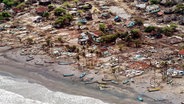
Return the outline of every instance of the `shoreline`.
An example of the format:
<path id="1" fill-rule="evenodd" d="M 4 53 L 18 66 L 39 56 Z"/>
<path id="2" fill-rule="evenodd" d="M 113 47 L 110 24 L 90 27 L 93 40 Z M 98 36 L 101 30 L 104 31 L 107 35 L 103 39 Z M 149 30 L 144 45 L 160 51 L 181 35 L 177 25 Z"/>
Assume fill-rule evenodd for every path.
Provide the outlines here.
<path id="1" fill-rule="evenodd" d="M 28 81 L 29 80 L 25 79 L 11 75 L 6 73 L 0 72 L 0 91 L 1 95 L 0 99 L 0 103 L 5 104 L 27 104 L 64 104 L 83 104 L 83 102 L 87 102 L 84 104 L 108 104 L 106 103 L 105 103 L 101 100 L 90 97 L 76 95 L 64 93 L 59 91 L 55 91 L 51 90 L 44 86 L 40 84 Z"/>
<path id="2" fill-rule="evenodd" d="M 0 60 L 1 64 L 0 65 L 1 70 L 0 71 L 13 74 L 14 75 L 23 78 L 27 79 L 29 82 L 33 83 L 37 83 L 42 85 L 46 87 L 51 90 L 56 91 L 60 91 L 65 93 L 77 95 L 86 96 L 99 99 L 106 102 L 114 104 L 123 104 L 128 104 L 130 103 L 141 104 L 141 102 L 137 101 L 136 97 L 140 95 L 140 94 L 135 91 L 135 90 L 131 88 L 118 85 L 118 87 L 113 87 L 113 89 L 106 89 L 102 91 L 98 88 L 97 84 L 94 84 L 86 85 L 79 80 L 79 77 L 77 80 L 77 77 L 65 78 L 62 75 L 62 74 L 55 72 L 52 70 L 49 69 L 52 68 L 53 65 L 45 67 L 43 66 L 39 66 L 31 65 L 19 62 L 15 62 L 15 60 L 9 60 L 12 58 L 7 59 L 3 57 L 1 57 Z M 151 98 L 148 97 L 144 95 L 145 102 L 143 103 L 146 104 L 146 102 L 149 104 L 164 104 L 163 102 L 157 103 Z M 73 68 L 70 66 L 62 66 L 66 69 L 68 69 Z M 4 60 L 4 63 L 2 63 L 3 62 Z M 10 63 L 5 63 L 8 62 Z"/>

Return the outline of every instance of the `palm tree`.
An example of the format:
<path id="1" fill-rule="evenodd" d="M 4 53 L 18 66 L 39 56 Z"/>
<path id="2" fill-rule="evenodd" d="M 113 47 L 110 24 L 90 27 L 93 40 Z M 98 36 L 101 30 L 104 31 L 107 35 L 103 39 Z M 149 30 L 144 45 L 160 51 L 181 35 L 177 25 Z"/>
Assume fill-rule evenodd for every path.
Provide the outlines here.
<path id="1" fill-rule="evenodd" d="M 126 43 L 127 41 L 127 46 L 131 46 L 130 43 L 132 42 L 132 38 L 131 35 L 127 35 L 125 38 Z"/>
<path id="2" fill-rule="evenodd" d="M 86 60 L 87 62 L 86 57 L 86 52 L 85 54 L 86 47 L 84 45 L 82 48 L 82 55 L 85 59 L 85 62 L 87 63 Z M 86 64 L 86 65 L 87 65 L 87 64 Z"/>
<path id="3" fill-rule="evenodd" d="M 141 43 L 140 40 L 134 40 L 134 43 L 136 48 L 140 48 L 141 47 Z"/>
<path id="4" fill-rule="evenodd" d="M 162 80 L 165 81 L 166 81 L 168 76 L 167 75 L 168 63 L 165 61 L 161 63 L 162 69 L 161 71 L 162 75 Z"/>
<path id="5" fill-rule="evenodd" d="M 76 57 L 77 61 L 78 68 L 79 70 L 80 64 L 79 65 L 80 58 L 79 53 Z"/>

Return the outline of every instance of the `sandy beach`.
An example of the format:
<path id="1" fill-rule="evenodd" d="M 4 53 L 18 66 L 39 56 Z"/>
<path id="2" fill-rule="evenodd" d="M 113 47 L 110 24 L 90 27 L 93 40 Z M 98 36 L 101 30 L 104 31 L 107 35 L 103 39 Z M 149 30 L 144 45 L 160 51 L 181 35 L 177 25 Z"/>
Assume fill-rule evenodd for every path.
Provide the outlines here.
<path id="1" fill-rule="evenodd" d="M 39 84 L 35 83 L 31 83 L 27 80 L 19 77 L 16 77 L 12 75 L 6 73 L 0 72 L 0 93 L 0 104 L 62 104 L 84 104 L 82 103 L 89 104 L 107 104 L 100 100 L 94 98 L 82 96 L 67 94 L 62 92 L 49 90 L 49 89 Z"/>
<path id="2" fill-rule="evenodd" d="M 155 101 L 155 99 L 153 99 L 135 91 L 135 90 L 129 87 L 124 86 L 120 85 L 116 85 L 110 89 L 106 89 L 102 91 L 99 89 L 97 84 L 93 84 L 87 85 L 80 81 L 79 77 L 81 72 L 77 70 L 76 70 L 71 66 L 69 65 L 59 66 L 55 64 L 51 65 L 43 66 L 38 66 L 28 63 L 22 61 L 20 55 L 19 57 L 15 54 L 17 49 L 15 50 L 9 50 L 7 51 L 5 50 L 10 48 L 2 48 L 1 51 L 2 53 L 0 59 L 0 71 L 4 73 L 8 73 L 13 75 L 14 76 L 26 79 L 30 82 L 40 84 L 46 87 L 51 90 L 55 91 L 59 91 L 75 95 L 79 95 L 86 96 L 99 99 L 105 102 L 107 102 L 111 104 L 158 104 L 168 104 L 170 103 L 166 100 L 162 101 Z M 75 73 L 75 76 L 67 78 L 63 77 L 62 73 Z M 140 102 L 136 100 L 137 96 L 143 96 L 144 98 L 144 102 Z M 56 68 L 58 69 L 56 71 L 55 67 Z"/>

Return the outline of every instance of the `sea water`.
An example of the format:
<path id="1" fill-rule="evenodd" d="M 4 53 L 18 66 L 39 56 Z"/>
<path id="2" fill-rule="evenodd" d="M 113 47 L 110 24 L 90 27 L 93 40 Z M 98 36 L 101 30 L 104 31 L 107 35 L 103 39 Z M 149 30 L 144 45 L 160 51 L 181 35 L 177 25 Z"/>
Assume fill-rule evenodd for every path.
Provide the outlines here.
<path id="1" fill-rule="evenodd" d="M 33 83 L 29 83 L 27 80 L 13 77 L 10 76 L 0 75 L 0 104 L 108 104 L 106 103 L 105 103 L 100 100 L 88 97 L 82 96 L 72 95 L 61 92 L 58 92 L 52 91 L 43 86 L 39 84 Z"/>

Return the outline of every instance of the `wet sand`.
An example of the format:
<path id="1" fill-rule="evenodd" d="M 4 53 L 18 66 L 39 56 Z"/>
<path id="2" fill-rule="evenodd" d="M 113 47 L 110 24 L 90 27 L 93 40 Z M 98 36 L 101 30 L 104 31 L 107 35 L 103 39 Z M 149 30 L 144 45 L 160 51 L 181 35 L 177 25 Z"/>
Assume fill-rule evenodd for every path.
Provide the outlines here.
<path id="1" fill-rule="evenodd" d="M 142 95 L 144 98 L 144 102 L 140 102 L 136 99 L 140 94 L 133 90 L 134 89 L 123 87 L 124 86 L 119 86 L 118 85 L 119 89 L 114 88 L 116 89 L 110 90 L 109 89 L 102 91 L 100 91 L 96 84 L 88 85 L 83 84 L 85 83 L 80 82 L 79 78 L 76 76 L 68 78 L 64 78 L 61 73 L 56 72 L 52 70 L 53 66 L 43 66 L 29 65 L 31 64 L 20 62 L 18 57 L 14 59 L 9 56 L 3 57 L 5 56 L 1 54 L 0 61 L 0 71 L 4 73 L 9 73 L 13 75 L 14 76 L 23 78 L 27 79 L 30 83 L 37 83 L 42 85 L 54 91 L 59 91 L 71 94 L 77 95 L 81 95 L 96 98 L 108 103 L 115 104 L 170 104 L 166 101 L 155 101 L 155 100 L 144 95 Z M 64 68 L 65 71 L 70 69 L 71 71 L 72 67 L 68 65 L 69 66 L 62 66 L 60 69 Z M 8 53 L 8 51 L 4 51 L 2 52 Z M 14 52 L 12 49 L 10 53 Z"/>

